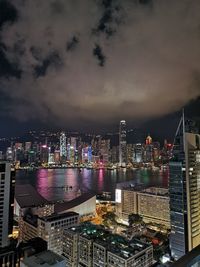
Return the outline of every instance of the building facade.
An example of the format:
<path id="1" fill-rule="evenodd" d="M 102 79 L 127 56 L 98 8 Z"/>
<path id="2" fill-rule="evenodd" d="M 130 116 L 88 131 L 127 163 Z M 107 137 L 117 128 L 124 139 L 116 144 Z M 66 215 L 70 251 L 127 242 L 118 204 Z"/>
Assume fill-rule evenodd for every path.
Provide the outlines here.
<path id="1" fill-rule="evenodd" d="M 163 224 L 169 228 L 170 228 L 170 220 L 169 199 L 168 190 L 169 189 L 152 187 L 147 189 L 142 192 L 138 192 L 137 194 L 138 206 L 138 214 L 142 216 L 144 221 L 148 223 L 152 222 L 153 223 Z"/>
<path id="2" fill-rule="evenodd" d="M 4 247 L 9 245 L 9 236 L 12 235 L 13 220 L 14 200 L 15 175 L 15 171 L 11 169 L 11 167 L 10 163 L 6 162 L 0 162 L 0 219 L 0 247 Z"/>
<path id="3" fill-rule="evenodd" d="M 126 139 L 126 122 L 125 120 L 121 120 L 120 122 L 119 131 L 119 165 L 123 167 L 126 167 L 127 157 Z"/>
<path id="4" fill-rule="evenodd" d="M 199 208 L 200 204 L 200 135 L 194 132 L 189 122 L 184 120 L 184 114 L 179 124 L 174 141 L 173 152 L 173 157 L 169 165 L 170 167 L 169 191 L 170 197 L 170 210 L 171 226 L 170 245 L 172 257 L 178 259 L 200 244 L 200 212 Z"/>
<path id="5" fill-rule="evenodd" d="M 151 187 L 145 189 L 137 188 L 132 188 L 129 187 L 125 188 L 117 188 L 115 192 L 116 210 L 118 216 L 122 219 L 128 222 L 128 216 L 131 214 L 139 214 L 143 219 L 147 223 L 156 223 L 164 225 L 168 228 L 170 228 L 170 217 L 169 198 L 168 189 L 163 188 Z"/>
<path id="6" fill-rule="evenodd" d="M 21 260 L 20 265 L 22 267 L 43 267 L 41 266 L 48 267 L 66 267 L 66 265 L 65 258 L 51 251 L 47 250 L 48 251 L 43 251 L 37 254 L 33 255 L 29 257 L 25 257 L 25 258 Z"/>
<path id="7" fill-rule="evenodd" d="M 47 243 L 48 249 L 52 251 L 61 255 L 63 251 L 63 241 L 62 237 L 63 233 L 63 230 L 70 227 L 77 226 L 79 223 L 79 214 L 78 214 L 74 212 L 68 212 L 66 213 L 58 215 L 59 214 L 57 214 L 45 217 L 38 218 L 38 236 L 45 240 Z"/>
<path id="8" fill-rule="evenodd" d="M 60 136 L 60 158 L 61 162 L 65 162 L 67 158 L 67 149 L 66 140 L 66 136 L 64 132 L 62 132 Z"/>
<path id="9" fill-rule="evenodd" d="M 129 241 L 121 236 L 113 234 L 99 226 L 93 225 L 89 223 L 86 223 L 79 226 L 68 229 L 64 231 L 63 246 L 63 254 L 66 258 L 67 266 L 71 267 L 77 266 L 84 267 L 105 267 L 109 266 L 116 267 L 114 266 L 127 267 L 150 267 L 153 262 L 153 249 L 151 245 L 143 243 L 136 239 Z"/>

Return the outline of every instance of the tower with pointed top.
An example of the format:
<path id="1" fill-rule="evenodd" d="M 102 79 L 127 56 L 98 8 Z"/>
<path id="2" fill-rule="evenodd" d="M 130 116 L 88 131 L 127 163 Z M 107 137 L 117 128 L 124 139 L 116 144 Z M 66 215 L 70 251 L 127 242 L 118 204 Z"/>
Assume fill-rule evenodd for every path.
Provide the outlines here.
<path id="1" fill-rule="evenodd" d="M 126 122 L 125 120 L 121 120 L 120 122 L 119 133 L 119 165 L 123 167 L 126 167 L 127 156 L 126 145 Z"/>
<path id="2" fill-rule="evenodd" d="M 64 132 L 61 132 L 60 137 L 60 158 L 61 162 L 62 162 L 66 161 L 67 157 L 67 153 L 66 142 L 66 136 Z"/>
<path id="3" fill-rule="evenodd" d="M 177 129 L 173 146 L 173 156 L 169 166 L 170 172 L 169 185 L 170 207 L 171 230 L 170 241 L 171 254 L 174 259 L 178 259 L 198 245 L 200 244 L 200 168 L 200 135 L 194 130 L 189 121 L 185 121 L 184 112 Z"/>

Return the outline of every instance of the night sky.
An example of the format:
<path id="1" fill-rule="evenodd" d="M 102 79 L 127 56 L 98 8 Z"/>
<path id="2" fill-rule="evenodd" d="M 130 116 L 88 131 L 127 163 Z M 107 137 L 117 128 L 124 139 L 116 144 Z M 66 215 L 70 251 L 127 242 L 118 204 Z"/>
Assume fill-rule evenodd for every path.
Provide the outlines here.
<path id="1" fill-rule="evenodd" d="M 109 131 L 117 128 L 119 120 L 126 119 L 130 127 L 142 127 L 156 135 L 172 137 L 182 108 L 186 106 L 186 114 L 191 117 L 200 118 L 200 0 L 192 0 L 171 1 L 165 0 L 78 0 L 16 0 L 0 1 L 0 136 L 14 135 L 30 129 L 67 129 L 87 131 Z"/>

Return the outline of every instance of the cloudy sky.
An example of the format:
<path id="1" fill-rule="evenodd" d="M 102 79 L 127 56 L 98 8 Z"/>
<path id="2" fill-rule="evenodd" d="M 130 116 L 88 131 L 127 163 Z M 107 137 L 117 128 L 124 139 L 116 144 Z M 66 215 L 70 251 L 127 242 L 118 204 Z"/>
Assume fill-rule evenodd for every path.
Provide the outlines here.
<path id="1" fill-rule="evenodd" d="M 177 112 L 185 105 L 195 105 L 194 113 L 200 113 L 200 15 L 200 0 L 194 0 L 60 0 L 10 0 L 0 2 L 0 97 L 0 117 L 1 123 L 7 121 L 5 128 L 11 129 L 13 125 L 34 125 L 38 124 L 71 129 L 106 128 L 117 123 L 121 119 L 125 119 L 131 122 L 161 120 Z"/>

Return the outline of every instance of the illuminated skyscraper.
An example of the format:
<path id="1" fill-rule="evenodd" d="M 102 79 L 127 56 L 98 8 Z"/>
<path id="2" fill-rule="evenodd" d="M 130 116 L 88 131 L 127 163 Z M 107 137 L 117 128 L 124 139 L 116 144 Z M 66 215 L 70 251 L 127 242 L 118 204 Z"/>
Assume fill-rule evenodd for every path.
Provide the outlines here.
<path id="1" fill-rule="evenodd" d="M 9 245 L 9 237 L 12 233 L 13 219 L 14 200 L 14 196 L 15 178 L 14 171 L 11 170 L 11 166 L 10 163 L 6 162 L 0 162 L 0 247 L 4 247 Z"/>
<path id="2" fill-rule="evenodd" d="M 60 139 L 60 160 L 62 161 L 66 160 L 67 156 L 66 141 L 66 136 L 64 132 L 61 132 Z"/>
<path id="3" fill-rule="evenodd" d="M 120 122 L 119 133 L 119 165 L 125 167 L 126 165 L 127 158 L 126 143 L 126 122 L 125 120 L 121 120 Z"/>
<path id="4" fill-rule="evenodd" d="M 148 145 L 152 144 L 152 139 L 150 135 L 148 135 L 146 139 L 146 145 Z"/>
<path id="5" fill-rule="evenodd" d="M 170 169 L 169 189 L 170 201 L 170 210 L 171 226 L 170 245 L 171 253 L 173 258 L 177 259 L 181 257 L 186 253 L 195 247 L 200 244 L 200 168 L 200 135 L 196 133 L 188 122 L 185 123 L 184 114 L 178 126 L 174 142 L 173 151 L 173 157 L 169 165 Z"/>

